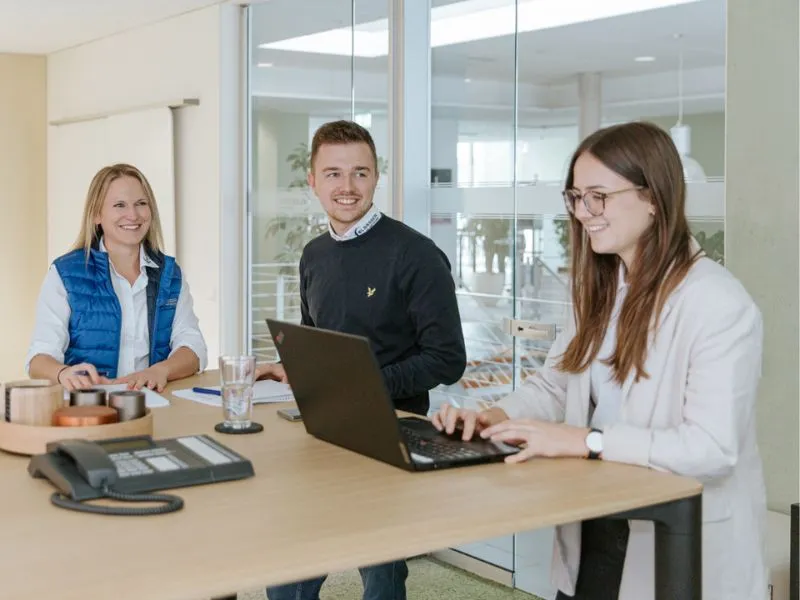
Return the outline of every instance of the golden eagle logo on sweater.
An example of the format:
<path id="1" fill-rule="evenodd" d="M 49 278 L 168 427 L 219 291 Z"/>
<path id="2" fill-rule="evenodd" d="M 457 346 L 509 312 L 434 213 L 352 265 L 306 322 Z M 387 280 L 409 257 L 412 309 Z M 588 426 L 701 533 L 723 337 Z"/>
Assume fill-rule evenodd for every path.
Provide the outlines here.
<path id="1" fill-rule="evenodd" d="M 376 288 L 367 286 L 367 297 L 370 298 L 375 294 L 376 290 Z"/>

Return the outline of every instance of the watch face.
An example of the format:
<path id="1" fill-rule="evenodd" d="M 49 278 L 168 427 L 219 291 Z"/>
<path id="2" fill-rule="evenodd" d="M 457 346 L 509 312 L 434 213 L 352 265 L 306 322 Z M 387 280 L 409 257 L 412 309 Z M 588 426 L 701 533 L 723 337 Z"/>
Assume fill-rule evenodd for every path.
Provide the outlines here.
<path id="1" fill-rule="evenodd" d="M 591 452 L 597 453 L 601 453 L 603 448 L 602 441 L 602 433 L 596 431 L 592 431 L 587 435 L 586 442 L 587 446 Z"/>

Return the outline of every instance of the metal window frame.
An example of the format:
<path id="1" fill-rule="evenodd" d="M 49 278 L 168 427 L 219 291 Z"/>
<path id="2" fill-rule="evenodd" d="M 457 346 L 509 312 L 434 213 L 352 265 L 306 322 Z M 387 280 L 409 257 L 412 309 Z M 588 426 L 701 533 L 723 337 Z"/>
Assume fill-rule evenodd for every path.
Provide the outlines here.
<path id="1" fill-rule="evenodd" d="M 430 234 L 430 189 L 431 89 L 431 63 L 430 28 L 431 0 L 388 0 L 389 40 L 389 72 L 388 107 L 389 121 L 390 209 L 391 215 L 426 235 Z"/>

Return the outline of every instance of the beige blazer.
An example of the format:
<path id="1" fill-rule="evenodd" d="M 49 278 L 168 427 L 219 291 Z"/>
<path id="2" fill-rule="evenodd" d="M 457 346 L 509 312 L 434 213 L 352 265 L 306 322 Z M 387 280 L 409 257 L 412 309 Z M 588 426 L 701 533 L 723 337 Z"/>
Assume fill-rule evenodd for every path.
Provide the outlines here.
<path id="1" fill-rule="evenodd" d="M 763 600 L 768 596 L 765 551 L 766 494 L 756 436 L 756 393 L 761 371 L 762 314 L 741 284 L 724 268 L 708 258 L 700 258 L 667 300 L 649 347 L 645 368 L 651 377 L 634 384 L 631 376 L 622 386 L 622 403 L 619 423 L 605 428 L 603 459 L 638 465 L 695 478 L 703 483 L 703 597 L 707 600 Z M 498 403 L 512 419 L 531 418 L 587 427 L 590 407 L 589 370 L 577 375 L 561 373 L 552 367 L 574 334 L 574 324 L 568 325 L 554 343 L 545 365 L 534 379 Z M 619 600 L 649 600 L 654 598 L 654 536 L 651 522 L 632 521 Z M 578 574 L 581 540 L 579 523 L 559 527 L 556 531 L 551 577 L 554 587 L 573 595 Z"/>

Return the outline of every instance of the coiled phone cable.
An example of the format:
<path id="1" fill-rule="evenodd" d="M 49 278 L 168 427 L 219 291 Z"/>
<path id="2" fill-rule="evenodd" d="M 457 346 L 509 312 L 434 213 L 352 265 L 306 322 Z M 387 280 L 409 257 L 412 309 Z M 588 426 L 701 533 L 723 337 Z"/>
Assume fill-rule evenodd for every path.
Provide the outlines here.
<path id="1" fill-rule="evenodd" d="M 52 504 L 65 509 L 98 514 L 121 516 L 139 516 L 163 514 L 174 512 L 183 508 L 184 502 L 182 498 L 169 494 L 128 494 L 117 492 L 104 485 L 103 490 L 104 497 L 125 502 L 158 502 L 164 505 L 137 508 L 133 507 L 103 506 L 87 504 L 73 500 L 60 492 L 54 492 L 50 497 Z"/>

